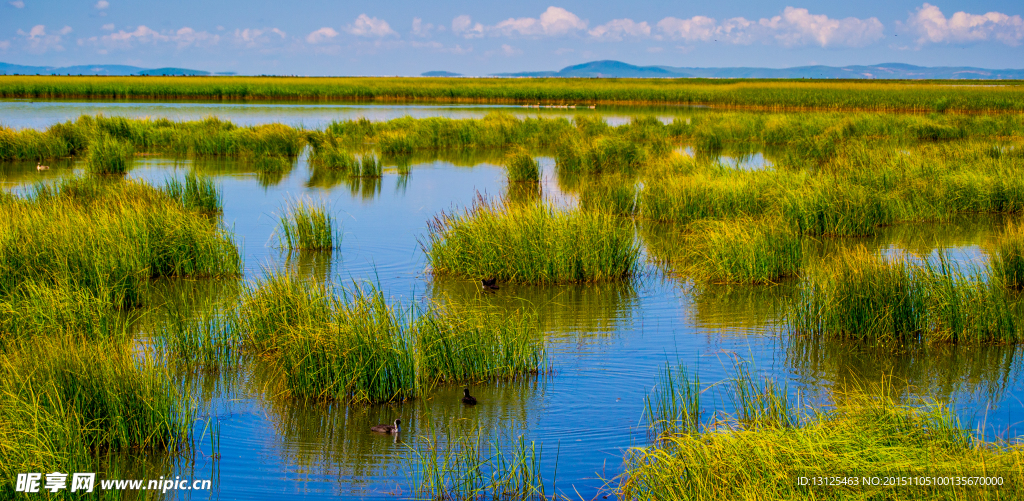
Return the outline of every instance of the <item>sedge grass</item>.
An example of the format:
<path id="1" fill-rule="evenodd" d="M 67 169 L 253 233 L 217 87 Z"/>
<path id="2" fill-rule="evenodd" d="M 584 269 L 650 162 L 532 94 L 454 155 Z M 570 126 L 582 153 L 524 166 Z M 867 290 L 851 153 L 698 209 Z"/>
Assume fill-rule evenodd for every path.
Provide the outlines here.
<path id="1" fill-rule="evenodd" d="M 222 195 L 210 178 L 188 173 L 183 182 L 175 177 L 167 180 L 163 189 L 170 197 L 180 202 L 185 208 L 202 212 L 222 212 Z"/>
<path id="2" fill-rule="evenodd" d="M 509 182 L 538 182 L 540 179 L 539 163 L 523 148 L 516 148 L 508 153 L 505 162 L 505 168 Z"/>
<path id="3" fill-rule="evenodd" d="M 1014 313 L 1019 307 L 994 281 L 987 281 L 979 274 L 965 274 L 941 255 L 939 264 L 917 263 L 904 256 L 884 257 L 859 248 L 840 254 L 814 271 L 803 286 L 800 297 L 787 316 L 788 330 L 795 335 L 826 339 L 852 339 L 891 349 L 900 349 L 923 342 L 974 343 L 1013 343 L 1020 339 L 1021 327 Z"/>
<path id="4" fill-rule="evenodd" d="M 832 410 L 808 412 L 792 406 L 785 391 L 770 381 L 759 384 L 742 372 L 732 385 L 736 395 L 736 413 L 728 414 L 715 413 L 715 420 L 672 429 L 653 446 L 629 450 L 619 488 L 624 499 L 830 499 L 873 498 L 928 499 L 992 499 L 1019 490 L 1024 483 L 1024 452 L 1019 444 L 983 441 L 960 423 L 949 407 L 928 401 L 915 406 L 896 402 L 884 385 L 836 391 L 832 397 L 836 404 Z M 987 487 L 950 483 L 923 485 L 887 485 L 872 478 L 923 476 L 974 477 L 1002 477 L 1003 485 Z M 799 483 L 798 478 L 835 477 L 857 480 L 824 488 Z M 682 422 L 689 423 L 692 410 L 681 406 L 669 416 L 686 415 Z M 694 398 L 682 398 L 682 404 L 700 404 Z M 680 383 L 689 389 L 695 383 L 681 379 Z M 692 390 L 683 389 L 683 395 L 692 395 Z"/>
<path id="5" fill-rule="evenodd" d="M 323 204 L 315 204 L 310 202 L 298 201 L 291 204 L 280 217 L 279 240 L 282 247 L 289 249 L 316 250 L 332 250 L 341 240 L 341 236 L 335 227 L 335 221 Z"/>
<path id="6" fill-rule="evenodd" d="M 479 198 L 472 208 L 461 213 L 442 213 L 429 223 L 430 233 L 424 247 L 434 274 L 469 277 L 474 279 L 495 278 L 504 282 L 531 283 L 571 283 L 626 279 L 638 272 L 639 247 L 632 230 L 610 216 L 579 210 L 561 210 L 542 204 L 525 205 L 492 203 Z"/>
<path id="7" fill-rule="evenodd" d="M 0 97 L 44 99 L 110 99 L 250 101 L 254 100 L 321 101 L 433 101 L 448 102 L 585 104 L 596 103 L 649 104 L 702 104 L 715 106 L 769 109 L 797 109 L 907 111 L 1017 111 L 1024 109 L 1021 87 L 1015 83 L 998 86 L 983 85 L 962 81 L 849 81 L 709 79 L 577 79 L 541 78 L 519 79 L 497 78 L 371 78 L 203 77 L 126 77 L 4 76 L 0 81 Z"/>
<path id="8" fill-rule="evenodd" d="M 724 221 L 704 221 L 691 224 L 683 238 L 687 249 L 688 273 L 697 280 L 715 283 L 734 283 L 771 284 L 797 274 L 802 265 L 802 244 L 799 234 L 791 229 L 785 222 L 778 219 L 757 220 L 741 219 Z"/>
<path id="9" fill-rule="evenodd" d="M 7 217 L 0 220 L 0 297 L 11 296 L 24 283 L 32 282 L 44 286 L 67 284 L 89 292 L 99 299 L 112 301 L 116 307 L 130 307 L 140 304 L 145 281 L 151 278 L 175 276 L 204 277 L 238 275 L 241 269 L 239 253 L 230 236 L 222 229 L 202 215 L 189 210 L 160 190 L 136 181 L 71 178 L 52 186 L 41 184 L 31 198 L 15 198 L 4 202 L 3 209 Z"/>
<path id="10" fill-rule="evenodd" d="M 89 146 L 87 161 L 89 171 L 98 174 L 124 174 L 130 168 L 134 154 L 134 146 L 129 142 L 109 136 L 102 135 Z"/>
<path id="11" fill-rule="evenodd" d="M 520 435 L 511 441 L 510 445 L 502 447 L 497 440 L 486 440 L 478 427 L 473 433 L 465 435 L 448 428 L 446 436 L 442 437 L 436 431 L 430 436 L 418 437 L 410 449 L 409 458 L 411 465 L 410 474 L 416 499 L 463 501 L 478 499 L 497 499 L 513 501 L 540 501 L 549 499 L 545 492 L 545 479 L 540 471 L 543 448 L 534 442 L 527 442 L 524 436 Z"/>
<path id="12" fill-rule="evenodd" d="M 23 344 L 19 350 L 0 354 L 0 474 L 11 480 L 19 473 L 35 471 L 92 471 L 96 455 L 115 452 L 146 452 L 175 453 L 190 447 L 193 412 L 188 395 L 180 392 L 164 369 L 135 358 L 130 347 L 121 342 L 80 343 L 57 336 L 37 337 Z"/>
<path id="13" fill-rule="evenodd" d="M 1007 287 L 1016 290 L 1024 289 L 1024 227 L 1015 223 L 1010 223 L 1003 231 L 996 244 L 996 251 L 992 258 L 992 268 L 994 277 Z"/>
<path id="14" fill-rule="evenodd" d="M 543 372 L 547 363 L 543 343 L 537 334 L 537 320 L 534 315 L 521 311 L 488 312 L 457 306 L 447 300 L 444 306 L 435 306 L 417 319 L 416 326 L 417 344 L 416 348 L 422 375 L 429 381 L 440 383 L 457 383 L 501 379 L 510 379 L 525 375 Z"/>
<path id="15" fill-rule="evenodd" d="M 547 364 L 534 317 L 523 312 L 502 314 L 481 312 L 450 306 L 431 305 L 421 312 L 388 303 L 382 292 L 373 286 L 338 289 L 326 284 L 301 280 L 291 275 L 269 275 L 245 292 L 232 321 L 245 349 L 254 355 L 273 362 L 281 370 L 286 391 L 295 397 L 370 402 L 398 401 L 417 397 L 434 384 L 457 383 L 513 378 L 543 371 Z"/>

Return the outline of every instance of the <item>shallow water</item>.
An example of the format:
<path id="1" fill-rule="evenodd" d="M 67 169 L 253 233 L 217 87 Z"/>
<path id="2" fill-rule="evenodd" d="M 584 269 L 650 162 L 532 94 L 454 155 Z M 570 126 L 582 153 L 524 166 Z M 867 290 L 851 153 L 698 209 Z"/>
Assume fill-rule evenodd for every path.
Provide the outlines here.
<path id="1" fill-rule="evenodd" d="M 211 175 L 224 194 L 224 224 L 235 232 L 244 257 L 246 280 L 261 276 L 264 270 L 293 269 L 302 274 L 345 284 L 371 280 L 393 299 L 407 305 L 425 299 L 504 308 L 534 307 L 547 341 L 553 372 L 540 377 L 471 386 L 481 404 L 467 408 L 460 403 L 461 387 L 440 387 L 422 399 L 402 404 L 359 406 L 294 402 L 268 393 L 274 375 L 256 364 L 216 375 L 198 374 L 185 378 L 201 399 L 201 414 L 219 425 L 221 459 L 213 459 L 209 440 L 200 439 L 201 452 L 194 461 L 174 465 L 173 475 L 215 479 L 214 499 L 271 499 L 299 495 L 323 498 L 387 498 L 410 495 L 407 458 L 420 439 L 447 429 L 481 432 L 506 444 L 520 433 L 543 445 L 543 474 L 558 471 L 552 490 L 589 499 L 620 472 L 625 449 L 650 443 L 643 423 L 644 399 L 665 361 L 683 361 L 706 385 L 734 376 L 734 362 L 744 360 L 758 373 L 784 382 L 791 393 L 821 399 L 852 381 L 876 382 L 892 374 L 897 391 L 907 397 L 924 396 L 955 403 L 966 423 L 976 419 L 989 434 L 1020 434 L 1024 395 L 1018 347 L 943 347 L 910 354 L 886 355 L 852 346 L 824 345 L 778 335 L 779 310 L 796 295 L 794 282 L 772 287 L 694 286 L 673 273 L 671 262 L 677 234 L 667 225 L 642 226 L 638 235 L 665 256 L 651 251 L 642 277 L 634 282 L 583 286 L 503 286 L 496 294 L 483 294 L 471 280 L 433 279 L 420 246 L 428 220 L 441 211 L 467 208 L 479 194 L 498 195 L 507 191 L 503 170 L 493 163 L 469 161 L 470 167 L 439 159 L 414 165 L 407 174 L 388 168 L 381 180 L 354 184 L 320 176 L 301 159 L 280 179 L 264 179 L 237 161 L 200 162 L 146 156 L 128 175 L 157 184 L 192 169 Z M 926 257 L 943 248 L 957 261 L 982 259 L 1002 219 L 969 217 L 949 224 L 904 225 L 883 229 L 875 238 L 822 241 L 818 253 L 827 254 L 839 246 L 863 245 L 873 249 L 897 248 Z M 276 247 L 277 215 L 286 201 L 306 198 L 325 201 L 342 226 L 343 241 L 334 253 L 289 253 Z M 19 191 L 32 182 L 73 174 L 79 166 L 69 162 L 39 172 L 32 163 L 0 164 L 0 181 Z M 173 281 L 156 284 L 161 295 L 185 294 L 198 300 L 230 301 L 238 287 L 224 283 Z M 551 158 L 542 158 L 542 196 L 565 206 L 575 201 L 561 191 Z M 369 433 L 369 426 L 403 419 L 402 441 Z M 710 391 L 707 400 L 728 411 L 729 398 Z"/>
<path id="2" fill-rule="evenodd" d="M 197 120 L 213 116 L 244 126 L 274 123 L 317 129 L 325 128 L 330 122 L 366 118 L 372 121 L 382 121 L 409 116 L 415 117 L 480 118 L 491 112 L 503 112 L 519 117 L 571 118 L 577 115 L 597 114 L 614 126 L 626 123 L 634 116 L 654 115 L 667 124 L 677 116 L 686 116 L 707 111 L 701 108 L 683 106 L 651 107 L 600 106 L 594 109 L 582 107 L 574 109 L 534 108 L 517 105 L 392 104 L 382 105 L 331 103 L 326 104 L 257 102 L 251 103 L 197 102 L 56 101 L 17 99 L 0 99 L 0 125 L 16 129 L 31 128 L 42 130 L 58 122 L 77 119 L 81 115 L 123 116 L 129 118 L 166 118 L 174 121 Z"/>

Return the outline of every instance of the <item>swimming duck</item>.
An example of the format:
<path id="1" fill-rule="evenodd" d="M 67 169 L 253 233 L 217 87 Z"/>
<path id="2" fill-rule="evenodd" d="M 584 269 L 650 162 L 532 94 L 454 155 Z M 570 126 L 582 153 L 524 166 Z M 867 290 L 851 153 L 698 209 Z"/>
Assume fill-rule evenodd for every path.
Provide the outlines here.
<path id="1" fill-rule="evenodd" d="M 396 419 L 393 425 L 378 425 L 371 427 L 371 431 L 379 433 L 390 434 L 398 434 L 400 431 L 400 419 Z"/>
<path id="2" fill-rule="evenodd" d="M 496 283 L 496 278 L 489 279 L 481 279 L 482 288 L 485 290 L 498 290 L 499 286 Z"/>
<path id="3" fill-rule="evenodd" d="M 49 170 L 49 166 L 43 165 L 37 163 L 37 170 L 41 171 L 44 170 Z"/>
<path id="4" fill-rule="evenodd" d="M 469 394 L 469 389 L 465 387 L 464 391 L 464 395 L 462 398 L 462 403 L 469 405 L 477 405 L 477 399 Z"/>

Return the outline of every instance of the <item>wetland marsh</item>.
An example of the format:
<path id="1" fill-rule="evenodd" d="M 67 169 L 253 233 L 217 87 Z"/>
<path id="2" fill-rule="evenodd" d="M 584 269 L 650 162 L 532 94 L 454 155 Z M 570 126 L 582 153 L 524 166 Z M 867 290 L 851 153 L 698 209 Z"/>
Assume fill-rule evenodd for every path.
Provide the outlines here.
<path id="1" fill-rule="evenodd" d="M 107 478 L 212 477 L 215 499 L 276 499 L 282 496 L 376 499 L 488 496 L 656 499 L 668 491 L 681 498 L 722 499 L 767 491 L 780 498 L 811 495 L 789 477 L 799 472 L 827 473 L 834 452 L 848 473 L 1002 475 L 1008 489 L 1024 487 L 1021 444 L 1024 386 L 1021 377 L 1021 226 L 1024 204 L 1024 118 L 1017 112 L 976 115 L 720 111 L 690 108 L 539 112 L 481 106 L 315 108 L 314 124 L 306 104 L 264 106 L 253 121 L 180 114 L 179 105 L 134 103 L 127 117 L 94 101 L 80 118 L 81 104 L 38 103 L 65 114 L 46 124 L 34 122 L 23 101 L 0 101 L 19 128 L 0 129 L 0 206 L 8 217 L 0 225 L 0 370 L 18 376 L 0 387 L 0 436 L 19 445 L 0 449 L 6 483 L 17 472 L 92 468 Z M 900 493 L 908 498 L 1005 496 L 1010 491 L 948 489 Z M 399 437 L 372 435 L 369 427 L 402 419 Z M 79 419 L 57 426 L 57 409 L 72 409 Z M 30 404 L 34 388 L 53 388 L 47 401 Z M 459 401 L 467 385 L 480 403 L 471 407 Z M 816 496 L 835 499 L 857 491 L 838 489 Z M 498 290 L 480 288 L 487 278 L 498 279 Z M 82 447 L 60 445 L 78 435 Z M 199 499 L 174 491 L 164 498 Z M 830 451 L 817 457 L 808 442 Z M 18 406 L 39 410 L 37 421 Z"/>

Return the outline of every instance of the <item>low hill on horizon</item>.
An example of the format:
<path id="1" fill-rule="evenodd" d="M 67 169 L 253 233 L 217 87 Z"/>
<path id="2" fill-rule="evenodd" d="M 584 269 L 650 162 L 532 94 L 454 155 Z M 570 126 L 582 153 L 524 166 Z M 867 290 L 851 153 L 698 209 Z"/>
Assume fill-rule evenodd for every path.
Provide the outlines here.
<path id="1" fill-rule="evenodd" d="M 839 67 L 820 65 L 777 69 L 752 67 L 712 68 L 657 66 L 637 66 L 617 61 L 605 60 L 585 63 L 566 67 L 558 71 L 499 73 L 490 76 L 505 77 L 606 78 L 749 78 L 782 79 L 817 78 L 826 79 L 1024 79 L 1024 69 L 990 69 L 971 67 L 924 67 L 901 63 L 887 63 L 875 65 L 855 65 Z"/>
<path id="2" fill-rule="evenodd" d="M 81 65 L 62 67 L 30 66 L 5 63 L 0 62 L 0 75 L 86 75 L 127 76 L 142 75 L 153 76 L 198 76 L 221 75 L 233 75 L 233 72 L 215 73 L 206 71 L 171 67 L 151 69 L 125 65 Z"/>

